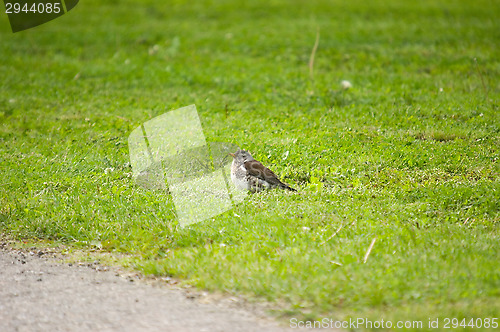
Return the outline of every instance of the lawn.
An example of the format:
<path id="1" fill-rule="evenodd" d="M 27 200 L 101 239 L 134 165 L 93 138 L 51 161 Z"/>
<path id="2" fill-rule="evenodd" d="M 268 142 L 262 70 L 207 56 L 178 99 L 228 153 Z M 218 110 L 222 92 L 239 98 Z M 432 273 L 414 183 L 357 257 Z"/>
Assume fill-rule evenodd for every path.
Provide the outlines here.
<path id="1" fill-rule="evenodd" d="M 272 301 L 283 319 L 317 320 L 322 318 L 423 321 L 439 319 L 443 330 L 444 318 L 500 318 L 500 3 L 496 1 L 264 1 L 174 1 L 170 5 L 155 1 L 105 1 L 86 0 L 64 16 L 36 28 L 13 34 L 5 14 L 0 14 L 0 233 L 15 240 L 47 240 L 79 248 L 129 254 L 125 263 L 145 273 L 178 278 L 203 290 L 241 295 L 253 301 Z M 272 191 L 250 195 L 233 209 L 208 221 L 181 228 L 177 223 L 171 197 L 163 191 L 147 190 L 136 185 L 131 177 L 127 140 L 133 129 L 162 113 L 195 103 L 208 141 L 231 142 L 249 151 L 299 192 Z M 348 80 L 353 86 L 344 90 L 340 81 Z M 311 55 L 316 39 L 318 46 L 310 66 Z"/>

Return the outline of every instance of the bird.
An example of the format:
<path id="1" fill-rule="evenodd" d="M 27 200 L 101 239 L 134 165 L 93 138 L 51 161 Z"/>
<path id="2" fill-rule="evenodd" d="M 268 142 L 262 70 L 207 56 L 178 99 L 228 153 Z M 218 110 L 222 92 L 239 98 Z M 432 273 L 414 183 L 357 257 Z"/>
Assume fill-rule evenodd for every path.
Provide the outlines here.
<path id="1" fill-rule="evenodd" d="M 231 169 L 231 179 L 236 188 L 253 192 L 259 192 L 266 189 L 278 188 L 296 192 L 297 190 L 280 181 L 276 175 L 269 169 L 253 158 L 249 152 L 244 150 L 238 150 L 234 153 L 229 153 L 233 158 Z"/>

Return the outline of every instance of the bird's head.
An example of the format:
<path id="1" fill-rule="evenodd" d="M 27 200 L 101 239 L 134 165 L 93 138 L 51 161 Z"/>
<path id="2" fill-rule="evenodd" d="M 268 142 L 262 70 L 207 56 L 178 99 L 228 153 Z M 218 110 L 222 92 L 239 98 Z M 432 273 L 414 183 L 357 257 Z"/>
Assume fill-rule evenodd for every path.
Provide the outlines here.
<path id="1" fill-rule="evenodd" d="M 242 150 L 238 150 L 234 153 L 229 153 L 235 160 L 243 163 L 245 162 L 254 160 L 254 159 L 248 151 Z"/>

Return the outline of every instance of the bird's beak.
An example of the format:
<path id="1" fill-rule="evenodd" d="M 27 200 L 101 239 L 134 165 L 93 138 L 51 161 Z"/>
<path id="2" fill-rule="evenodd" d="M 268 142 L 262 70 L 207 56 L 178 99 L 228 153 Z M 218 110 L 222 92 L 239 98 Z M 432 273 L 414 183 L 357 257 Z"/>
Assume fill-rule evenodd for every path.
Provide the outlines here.
<path id="1" fill-rule="evenodd" d="M 233 156 L 231 157 L 235 158 L 235 154 L 233 153 L 229 153 L 228 155 Z"/>

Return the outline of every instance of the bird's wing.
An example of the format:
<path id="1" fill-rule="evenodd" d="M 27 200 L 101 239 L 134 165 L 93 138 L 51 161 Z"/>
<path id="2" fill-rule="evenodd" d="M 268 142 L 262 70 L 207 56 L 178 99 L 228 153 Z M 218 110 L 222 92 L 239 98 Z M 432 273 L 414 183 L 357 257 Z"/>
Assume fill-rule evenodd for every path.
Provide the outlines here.
<path id="1" fill-rule="evenodd" d="M 272 171 L 264 166 L 259 162 L 255 160 L 251 160 L 253 161 L 248 161 L 244 163 L 246 169 L 248 173 L 249 174 L 258 178 L 266 181 L 271 184 L 278 186 L 284 185 L 283 184 Z"/>

